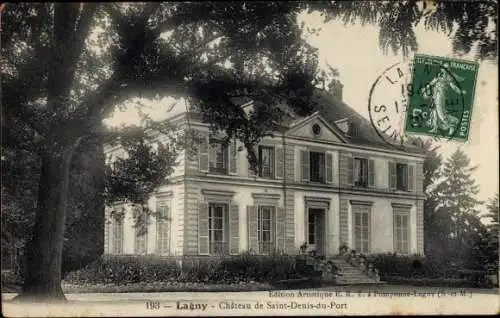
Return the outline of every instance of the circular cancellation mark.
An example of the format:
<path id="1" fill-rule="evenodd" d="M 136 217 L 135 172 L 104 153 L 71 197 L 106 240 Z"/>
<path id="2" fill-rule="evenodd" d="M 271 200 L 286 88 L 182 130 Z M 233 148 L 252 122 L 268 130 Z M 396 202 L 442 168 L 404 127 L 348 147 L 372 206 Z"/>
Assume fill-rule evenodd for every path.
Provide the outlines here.
<path id="1" fill-rule="evenodd" d="M 405 142 L 408 134 L 432 136 L 437 139 L 445 138 L 451 141 L 460 131 L 464 117 L 465 101 L 464 96 L 465 92 L 461 87 L 459 77 L 450 71 L 447 62 L 429 58 L 424 60 L 417 60 L 423 64 L 416 67 L 415 63 L 398 62 L 385 69 L 377 78 L 371 88 L 368 103 L 368 109 L 370 121 L 378 136 L 386 143 L 396 148 Z"/>

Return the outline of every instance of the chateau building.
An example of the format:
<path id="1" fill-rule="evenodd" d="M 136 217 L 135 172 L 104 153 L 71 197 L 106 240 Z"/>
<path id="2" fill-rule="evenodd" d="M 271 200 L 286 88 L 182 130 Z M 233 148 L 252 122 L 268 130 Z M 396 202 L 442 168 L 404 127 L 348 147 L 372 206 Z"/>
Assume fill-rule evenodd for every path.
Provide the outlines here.
<path id="1" fill-rule="evenodd" d="M 132 205 L 121 203 L 106 209 L 105 254 L 149 254 L 185 256 L 216 255 L 222 253 L 235 254 L 250 250 L 261 255 L 276 249 L 288 253 L 296 253 L 304 242 L 307 248 L 327 257 L 338 254 L 342 245 L 364 254 L 390 252 L 409 254 L 423 254 L 423 156 L 417 149 L 407 146 L 398 148 L 388 144 L 379 137 L 369 122 L 344 103 L 321 91 L 315 98 L 315 111 L 307 116 L 298 116 L 291 112 L 289 120 L 275 136 L 264 138 L 256 148 L 260 164 L 258 171 L 253 171 L 248 162 L 246 152 L 236 140 L 225 148 L 217 137 L 210 134 L 209 125 L 202 123 L 198 115 L 179 110 L 168 119 L 180 127 L 194 129 L 203 136 L 195 154 L 180 153 L 175 171 L 166 185 L 150 195 L 149 207 L 163 217 L 152 217 L 145 235 L 136 235 Z M 122 153 L 120 148 L 106 147 L 107 155 L 118 156 Z M 251 100 L 237 101 L 245 109 L 252 109 Z M 118 210 L 124 213 L 111 213 Z"/>

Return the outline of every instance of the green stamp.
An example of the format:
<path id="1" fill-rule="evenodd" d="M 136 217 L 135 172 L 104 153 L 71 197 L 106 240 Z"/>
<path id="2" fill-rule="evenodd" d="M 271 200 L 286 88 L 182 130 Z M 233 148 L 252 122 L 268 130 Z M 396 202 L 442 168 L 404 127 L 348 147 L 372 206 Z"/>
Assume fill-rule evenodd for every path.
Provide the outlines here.
<path id="1" fill-rule="evenodd" d="M 464 60 L 419 54 L 415 54 L 412 69 L 412 77 L 407 89 L 408 95 L 407 109 L 404 130 L 408 133 L 429 135 L 462 141 L 468 140 L 470 124 L 474 99 L 476 81 L 479 67 L 479 63 Z"/>

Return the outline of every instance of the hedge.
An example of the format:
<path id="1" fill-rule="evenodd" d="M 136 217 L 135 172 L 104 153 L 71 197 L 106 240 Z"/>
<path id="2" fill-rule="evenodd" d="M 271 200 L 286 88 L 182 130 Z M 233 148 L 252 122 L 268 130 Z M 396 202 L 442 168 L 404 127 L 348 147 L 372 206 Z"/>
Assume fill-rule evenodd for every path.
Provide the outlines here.
<path id="1" fill-rule="evenodd" d="M 265 256 L 246 254 L 217 258 L 191 258 L 187 257 L 179 258 L 168 258 L 156 256 L 104 256 L 95 261 L 82 269 L 68 273 L 64 279 L 67 283 L 80 284 L 110 283 L 120 285 L 131 283 L 166 281 L 212 283 L 267 282 L 297 278 L 298 276 L 295 266 L 295 258 L 285 255 L 274 254 Z"/>
<path id="2" fill-rule="evenodd" d="M 424 257 L 415 255 L 411 256 L 407 255 L 387 254 L 374 254 L 367 257 L 368 260 L 373 263 L 374 267 L 378 270 L 380 276 L 390 276 L 407 277 L 445 278 L 457 277 L 457 270 L 448 264 L 441 263 L 431 258 Z"/>

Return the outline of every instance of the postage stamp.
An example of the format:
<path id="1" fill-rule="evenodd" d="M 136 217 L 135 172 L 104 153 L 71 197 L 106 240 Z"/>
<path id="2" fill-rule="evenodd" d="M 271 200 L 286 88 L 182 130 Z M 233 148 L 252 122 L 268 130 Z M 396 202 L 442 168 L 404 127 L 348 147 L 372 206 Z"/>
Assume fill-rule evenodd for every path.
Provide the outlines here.
<path id="1" fill-rule="evenodd" d="M 479 66 L 478 62 L 419 54 L 414 55 L 410 84 L 408 86 L 408 93 L 407 114 L 404 127 L 404 131 L 408 133 L 422 134 L 465 141 L 468 139 L 473 107 L 476 82 Z"/>

